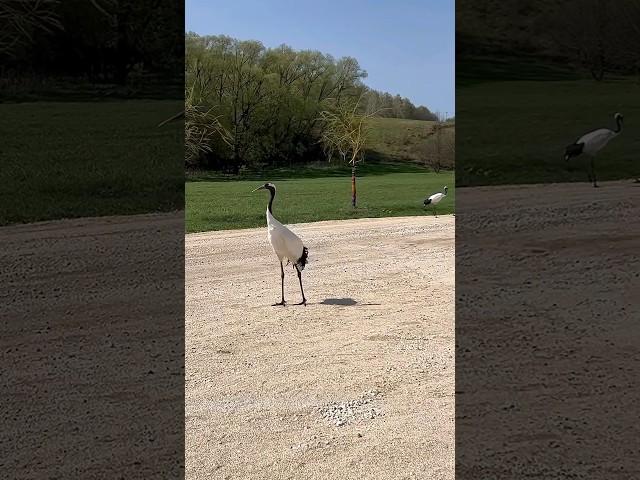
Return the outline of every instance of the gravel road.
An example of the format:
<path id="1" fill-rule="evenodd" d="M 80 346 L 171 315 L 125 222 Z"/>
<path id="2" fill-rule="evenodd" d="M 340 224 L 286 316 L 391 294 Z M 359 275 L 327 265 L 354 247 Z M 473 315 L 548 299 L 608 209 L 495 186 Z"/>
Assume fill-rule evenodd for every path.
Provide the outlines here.
<path id="1" fill-rule="evenodd" d="M 183 357 L 183 246 L 184 212 L 161 214 L 75 219 L 2 227 L 0 233 L 0 409 L 3 425 L 0 434 L 0 478 L 40 479 L 63 478 L 124 478 L 128 479 L 180 478 L 182 464 L 176 461 L 183 437 L 182 361 Z"/>
<path id="2" fill-rule="evenodd" d="M 291 226 L 309 248 L 310 261 L 302 275 L 309 306 L 271 307 L 280 295 L 279 264 L 267 241 L 265 228 L 192 234 L 186 236 L 186 479 L 453 479 L 454 451 L 454 216 L 426 216 L 318 222 Z M 291 267 L 286 269 L 285 296 L 291 304 L 301 299 L 296 277 Z"/>
<path id="3" fill-rule="evenodd" d="M 640 477 L 637 446 L 640 394 L 636 384 L 640 367 L 640 277 L 640 185 L 630 181 L 604 182 L 596 189 L 585 183 L 492 187 L 458 190 L 457 205 L 456 280 L 456 424 L 457 452 L 456 479 L 568 478 L 632 480 Z"/>

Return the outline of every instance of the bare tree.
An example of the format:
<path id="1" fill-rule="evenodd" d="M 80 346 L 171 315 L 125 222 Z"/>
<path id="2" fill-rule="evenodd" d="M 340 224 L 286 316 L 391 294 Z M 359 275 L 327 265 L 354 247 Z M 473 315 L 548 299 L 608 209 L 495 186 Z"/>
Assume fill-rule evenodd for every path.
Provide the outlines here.
<path id="1" fill-rule="evenodd" d="M 350 165 L 352 173 L 351 179 L 352 191 L 352 205 L 355 209 L 357 202 L 356 179 L 356 169 L 358 164 L 364 160 L 365 148 L 367 144 L 369 131 L 367 120 L 379 112 L 373 112 L 366 114 L 359 113 L 362 95 L 355 101 L 345 101 L 336 104 L 332 110 L 322 111 L 320 117 L 325 127 L 321 139 L 329 162 L 336 152 L 340 157 L 341 161 Z"/>
<path id="2" fill-rule="evenodd" d="M 193 88 L 188 88 L 185 92 L 185 110 L 160 125 L 184 115 L 185 121 L 185 161 L 188 165 L 198 158 L 201 153 L 210 152 L 212 143 L 217 139 L 222 140 L 227 146 L 231 146 L 232 142 L 232 136 L 228 130 L 224 128 L 219 119 L 221 115 L 215 115 L 215 108 L 205 106 L 195 93 Z"/>
<path id="3" fill-rule="evenodd" d="M 567 51 L 587 69 L 596 81 L 601 81 L 610 65 L 612 56 L 616 54 L 615 29 L 613 20 L 614 6 L 615 2 L 610 2 L 606 0 L 572 0 L 564 3 L 560 9 L 554 13 L 550 21 L 550 30 L 557 44 Z M 571 17 L 571 21 L 566 20 Z"/>
<path id="4" fill-rule="evenodd" d="M 63 28 L 57 11 L 59 0 L 36 0 L 32 1 L 16 0 L 5 0 L 0 3 L 0 45 L 0 53 L 14 58 L 20 47 L 30 44 L 37 33 L 44 32 L 49 33 Z"/>

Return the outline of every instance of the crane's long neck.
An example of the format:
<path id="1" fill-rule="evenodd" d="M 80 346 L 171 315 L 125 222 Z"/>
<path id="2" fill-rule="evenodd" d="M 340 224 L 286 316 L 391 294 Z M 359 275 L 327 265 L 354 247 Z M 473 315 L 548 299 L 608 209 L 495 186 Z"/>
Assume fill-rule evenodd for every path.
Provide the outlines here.
<path id="1" fill-rule="evenodd" d="M 616 128 L 615 133 L 618 134 L 622 131 L 622 119 L 619 117 L 617 117 L 616 120 L 617 127 Z"/>
<path id="2" fill-rule="evenodd" d="M 272 214 L 273 214 L 272 210 L 272 206 L 276 193 L 274 188 L 268 188 L 270 192 L 270 199 L 268 205 L 268 211 Z"/>

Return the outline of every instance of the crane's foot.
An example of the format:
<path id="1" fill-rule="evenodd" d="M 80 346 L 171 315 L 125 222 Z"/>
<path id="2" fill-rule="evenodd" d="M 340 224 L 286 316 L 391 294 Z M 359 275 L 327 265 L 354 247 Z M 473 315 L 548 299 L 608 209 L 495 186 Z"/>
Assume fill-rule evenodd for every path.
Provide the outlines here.
<path id="1" fill-rule="evenodd" d="M 307 305 L 306 303 L 306 299 L 303 299 L 302 301 L 296 304 L 297 305 L 302 305 L 306 306 Z"/>
<path id="2" fill-rule="evenodd" d="M 272 306 L 286 306 L 286 303 L 283 299 L 281 302 L 272 304 Z"/>

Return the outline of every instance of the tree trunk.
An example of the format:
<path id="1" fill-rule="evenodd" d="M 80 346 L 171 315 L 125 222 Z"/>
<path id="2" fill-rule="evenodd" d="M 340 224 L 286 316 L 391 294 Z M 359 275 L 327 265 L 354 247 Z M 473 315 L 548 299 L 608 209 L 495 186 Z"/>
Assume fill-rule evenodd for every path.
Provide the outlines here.
<path id="1" fill-rule="evenodd" d="M 354 165 L 353 164 L 352 169 L 351 185 L 352 187 L 352 207 L 356 209 L 356 202 L 357 198 L 356 191 L 356 166 Z"/>
<path id="2" fill-rule="evenodd" d="M 437 124 L 436 141 L 436 168 L 434 169 L 436 173 L 439 173 L 441 162 L 441 134 L 442 128 L 440 120 L 439 120 Z"/>
<path id="3" fill-rule="evenodd" d="M 599 82 L 603 80 L 605 72 L 605 71 L 604 67 L 600 65 L 596 65 L 591 67 L 591 74 L 594 80 Z"/>

